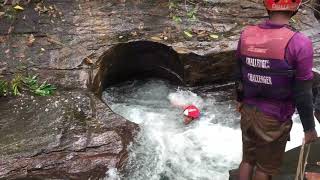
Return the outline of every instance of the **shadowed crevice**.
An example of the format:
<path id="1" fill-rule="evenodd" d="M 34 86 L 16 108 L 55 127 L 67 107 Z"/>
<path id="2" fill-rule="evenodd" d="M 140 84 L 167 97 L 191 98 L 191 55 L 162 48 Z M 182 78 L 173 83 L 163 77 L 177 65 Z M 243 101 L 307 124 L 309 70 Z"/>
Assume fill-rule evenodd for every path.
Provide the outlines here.
<path id="1" fill-rule="evenodd" d="M 137 79 L 154 78 L 164 79 L 169 81 L 174 84 L 194 86 L 213 84 L 228 84 L 232 78 L 233 70 L 235 63 L 235 51 L 220 52 L 215 54 L 199 55 L 192 53 L 184 54 L 180 54 L 175 51 L 169 46 L 160 43 L 148 41 L 137 41 L 133 42 L 118 44 L 106 51 L 98 60 L 99 69 L 94 78 L 92 89 L 100 98 L 104 89 L 113 85 L 129 80 Z"/>
<path id="2" fill-rule="evenodd" d="M 183 79 L 184 73 L 183 64 L 178 55 L 171 47 L 159 43 L 147 41 L 139 41 L 135 42 L 123 43 L 117 45 L 113 47 L 107 51 L 100 57 L 99 62 L 99 66 L 100 66 L 98 74 L 95 77 L 93 86 L 95 91 L 99 94 L 107 87 L 129 80 L 136 79 L 153 78 L 157 78 L 169 80 L 172 83 L 179 84 L 183 84 Z"/>
<path id="3" fill-rule="evenodd" d="M 314 14 L 315 16 L 320 23 L 320 0 L 316 0 L 315 2 L 314 9 L 315 7 Z"/>

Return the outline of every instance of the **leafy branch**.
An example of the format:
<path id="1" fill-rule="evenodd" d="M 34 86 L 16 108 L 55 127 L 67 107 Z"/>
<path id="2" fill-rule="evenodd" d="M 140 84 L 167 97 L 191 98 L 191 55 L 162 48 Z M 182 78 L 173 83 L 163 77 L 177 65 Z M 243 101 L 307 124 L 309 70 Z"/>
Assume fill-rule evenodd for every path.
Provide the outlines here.
<path id="1" fill-rule="evenodd" d="M 15 76 L 11 81 L 11 90 L 14 96 L 20 95 L 20 92 L 22 88 L 22 75 L 18 75 L 20 74 L 16 75 Z"/>
<path id="2" fill-rule="evenodd" d="M 38 82 L 37 76 L 33 76 L 23 77 L 22 75 L 18 74 L 19 75 L 15 75 L 13 79 L 9 82 L 10 81 L 2 80 L 0 78 L 0 96 L 4 96 L 11 95 L 16 96 L 21 95 L 22 90 L 23 91 L 28 91 L 34 94 L 34 95 L 43 96 L 49 96 L 53 94 L 56 89 L 56 87 L 50 84 L 45 81 L 41 83 Z"/>
<path id="3" fill-rule="evenodd" d="M 43 83 L 39 84 L 37 78 L 37 76 L 29 76 L 23 80 L 23 82 L 28 89 L 36 95 L 43 96 L 48 96 L 53 94 L 54 90 L 56 90 L 56 89 L 53 85 L 49 84 L 45 81 Z"/>
<path id="4" fill-rule="evenodd" d="M 6 96 L 8 92 L 9 86 L 7 81 L 1 80 L 0 81 L 0 96 Z"/>

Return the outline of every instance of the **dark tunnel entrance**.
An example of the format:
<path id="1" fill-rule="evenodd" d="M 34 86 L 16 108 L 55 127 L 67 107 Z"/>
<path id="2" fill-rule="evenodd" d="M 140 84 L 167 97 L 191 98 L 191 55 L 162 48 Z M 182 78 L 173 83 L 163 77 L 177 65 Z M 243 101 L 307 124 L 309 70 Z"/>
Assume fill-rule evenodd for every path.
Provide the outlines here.
<path id="1" fill-rule="evenodd" d="M 318 20 L 320 23 L 320 0 L 315 0 L 314 5 L 315 10 L 314 8 L 314 14 L 315 16 Z"/>
<path id="2" fill-rule="evenodd" d="M 99 94 L 107 87 L 111 86 L 124 81 L 135 79 L 153 78 L 157 78 L 169 80 L 172 83 L 179 84 L 183 84 L 183 80 L 184 72 L 183 64 L 180 59 L 178 54 L 170 47 L 159 43 L 147 41 L 139 41 L 135 42 L 123 43 L 117 45 L 113 47 L 107 51 L 100 57 L 99 61 L 100 65 L 100 69 L 97 75 L 94 80 L 94 88 L 100 92 L 96 92 Z"/>

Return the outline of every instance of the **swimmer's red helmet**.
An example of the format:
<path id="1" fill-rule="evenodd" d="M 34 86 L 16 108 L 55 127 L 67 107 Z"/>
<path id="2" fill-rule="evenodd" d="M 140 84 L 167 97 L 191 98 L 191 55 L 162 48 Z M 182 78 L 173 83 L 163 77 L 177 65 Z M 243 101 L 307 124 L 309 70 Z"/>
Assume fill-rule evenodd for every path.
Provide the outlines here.
<path id="1" fill-rule="evenodd" d="M 199 118 L 200 114 L 200 111 L 196 106 L 192 105 L 188 105 L 190 106 L 186 106 L 183 112 L 184 115 L 192 118 L 195 119 Z"/>

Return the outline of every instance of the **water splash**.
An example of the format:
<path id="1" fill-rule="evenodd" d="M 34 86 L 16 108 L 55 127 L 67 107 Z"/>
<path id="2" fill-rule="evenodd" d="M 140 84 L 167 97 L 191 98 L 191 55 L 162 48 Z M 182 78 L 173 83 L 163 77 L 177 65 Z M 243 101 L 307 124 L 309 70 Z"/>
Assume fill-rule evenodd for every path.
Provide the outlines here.
<path id="1" fill-rule="evenodd" d="M 106 173 L 106 177 L 102 180 L 119 180 L 121 179 L 119 174 L 116 168 L 110 168 Z"/>
<path id="2" fill-rule="evenodd" d="M 135 81 L 127 82 L 119 86 L 110 88 L 106 90 L 103 97 L 113 110 L 128 119 L 139 124 L 141 129 L 136 141 L 129 149 L 129 161 L 125 171 L 120 179 L 137 180 L 190 180 L 224 180 L 229 178 L 228 170 L 237 168 L 241 160 L 242 151 L 241 132 L 239 128 L 240 119 L 239 114 L 234 111 L 234 101 L 221 101 L 222 93 L 206 93 L 201 96 L 187 88 L 173 86 L 164 81 L 154 80 L 149 81 Z M 200 120 L 185 126 L 182 121 L 182 109 L 172 105 L 172 103 L 181 106 L 189 104 L 193 104 L 197 106 L 201 109 L 202 113 Z M 293 126 L 291 139 L 286 148 L 290 149 L 301 144 L 303 133 L 301 126 L 297 121 L 299 117 L 295 116 L 295 122 Z M 109 177 L 115 177 L 119 178 L 119 176 L 111 176 L 115 172 L 108 170 Z"/>
<path id="3" fill-rule="evenodd" d="M 232 109 L 231 102 L 226 102 L 222 103 L 216 102 L 214 98 L 204 99 L 195 93 L 183 88 L 179 88 L 171 85 L 163 81 L 148 81 L 146 82 L 136 81 L 134 82 L 128 82 L 122 86 L 111 88 L 106 90 L 104 97 L 114 111 L 139 124 L 142 129 L 136 142 L 130 149 L 130 158 L 123 179 L 138 180 L 151 179 L 149 180 L 168 179 L 227 179 L 229 169 L 236 168 L 241 160 L 241 133 L 238 128 L 232 128 L 233 123 L 229 124 L 225 122 L 233 122 L 240 117 L 233 113 L 227 119 L 221 118 L 221 113 Z M 203 111 L 200 120 L 189 125 L 185 126 L 182 121 L 182 109 L 178 107 L 172 106 L 172 102 L 181 105 L 193 104 L 198 106 Z"/>

